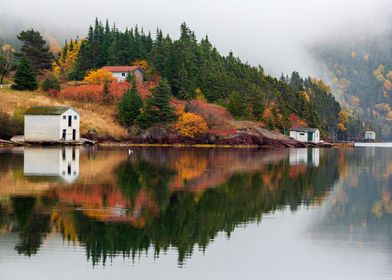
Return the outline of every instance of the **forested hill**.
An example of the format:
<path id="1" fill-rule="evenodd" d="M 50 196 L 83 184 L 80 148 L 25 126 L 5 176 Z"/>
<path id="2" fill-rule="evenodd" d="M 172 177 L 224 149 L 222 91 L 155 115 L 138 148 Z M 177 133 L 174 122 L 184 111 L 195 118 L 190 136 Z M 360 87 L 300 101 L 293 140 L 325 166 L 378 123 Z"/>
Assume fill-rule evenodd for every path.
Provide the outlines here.
<path id="1" fill-rule="evenodd" d="M 137 27 L 123 31 L 96 20 L 95 24 L 89 28 L 87 37 L 82 41 L 75 66 L 69 69 L 67 74 L 70 79 L 82 79 L 90 69 L 96 69 L 106 65 L 127 65 L 134 61 L 147 60 L 150 66 L 148 74 L 158 73 L 169 81 L 174 97 L 181 99 L 192 99 L 201 94 L 209 101 L 225 106 L 237 118 L 263 121 L 271 128 L 287 129 L 292 125 L 296 125 L 297 119 L 304 120 L 310 127 L 318 127 L 327 132 L 336 132 L 340 108 L 332 96 L 330 90 L 323 82 L 309 79 L 303 80 L 297 73 L 293 73 L 292 78 L 284 78 L 279 80 L 265 74 L 262 67 L 254 67 L 242 62 L 231 53 L 226 56 L 221 55 L 206 36 L 198 42 L 193 31 L 188 28 L 186 24 L 181 24 L 181 36 L 177 39 L 173 39 L 158 29 L 153 39 L 151 34 L 146 34 Z"/>
<path id="2" fill-rule="evenodd" d="M 315 47 L 313 51 L 319 62 L 325 64 L 325 78 L 331 81 L 332 86 L 337 98 L 347 112 L 351 115 L 356 116 L 364 120 L 365 124 L 365 129 L 377 131 L 378 137 L 388 140 L 392 140 L 392 36 L 387 33 L 369 36 L 358 36 L 344 40 L 333 40 L 325 41 Z"/>
<path id="3" fill-rule="evenodd" d="M 223 106 L 238 120 L 250 120 L 260 122 L 270 129 L 278 129 L 286 134 L 290 127 L 306 126 L 320 128 L 323 134 L 333 136 L 343 133 L 352 120 L 346 116 L 331 93 L 331 89 L 321 80 L 301 77 L 296 71 L 289 76 L 283 76 L 279 79 L 267 75 L 261 66 L 253 66 L 243 62 L 232 54 L 221 55 L 206 36 L 198 41 L 193 31 L 189 29 L 185 23 L 181 25 L 179 39 L 173 39 L 158 29 L 154 35 L 145 32 L 136 26 L 130 29 L 120 30 L 116 27 L 96 20 L 89 28 L 85 38 L 69 39 L 59 53 L 54 55 L 53 69 L 37 69 L 41 75 L 47 70 L 64 84 L 66 89 L 70 89 L 69 80 L 82 80 L 94 70 L 107 65 L 138 65 L 145 69 L 145 85 L 152 85 L 160 80 L 167 84 L 172 97 L 181 100 L 203 100 Z M 29 31 L 20 33 L 19 37 L 27 51 L 35 41 L 41 42 L 39 47 L 43 53 L 42 57 L 52 57 L 42 45 L 39 32 Z M 145 112 L 152 103 L 148 101 L 142 106 L 141 111 Z M 37 60 L 26 52 L 23 57 L 31 61 Z M 128 121 L 125 126 L 135 125 L 135 121 Z M 158 89 L 167 89 L 166 84 Z M 138 107 L 134 114 L 140 113 Z M 106 87 L 106 95 L 110 87 Z"/>

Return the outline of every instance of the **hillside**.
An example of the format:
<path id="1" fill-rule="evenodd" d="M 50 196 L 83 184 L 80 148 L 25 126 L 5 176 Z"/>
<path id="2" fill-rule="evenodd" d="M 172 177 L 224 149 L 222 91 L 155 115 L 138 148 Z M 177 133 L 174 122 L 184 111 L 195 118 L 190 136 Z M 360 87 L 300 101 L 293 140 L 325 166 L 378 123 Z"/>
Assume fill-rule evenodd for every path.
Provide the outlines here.
<path id="1" fill-rule="evenodd" d="M 376 130 L 378 138 L 388 140 L 392 139 L 392 59 L 392 38 L 390 33 L 383 33 L 376 35 L 366 35 L 353 37 L 349 37 L 344 40 L 340 38 L 334 38 L 321 42 L 314 47 L 313 52 L 320 64 L 324 65 L 324 71 L 320 74 L 326 79 L 330 81 L 337 100 L 341 103 L 343 108 L 352 116 L 362 119 L 364 123 L 364 130 Z M 358 133 L 358 127 L 354 127 L 349 129 L 348 133 L 354 135 Z"/>
<path id="2" fill-rule="evenodd" d="M 31 106 L 71 106 L 77 109 L 83 117 L 81 123 L 81 133 L 85 134 L 90 131 L 93 131 L 101 137 L 109 136 L 118 139 L 126 138 L 127 133 L 126 129 L 120 126 L 115 120 L 116 109 L 115 106 L 102 105 L 98 103 L 80 102 L 56 98 L 52 98 L 42 92 L 36 91 L 33 92 L 29 91 L 16 91 L 8 89 L 0 89 L 0 111 L 3 111 L 12 114 L 16 111 L 23 112 Z"/>

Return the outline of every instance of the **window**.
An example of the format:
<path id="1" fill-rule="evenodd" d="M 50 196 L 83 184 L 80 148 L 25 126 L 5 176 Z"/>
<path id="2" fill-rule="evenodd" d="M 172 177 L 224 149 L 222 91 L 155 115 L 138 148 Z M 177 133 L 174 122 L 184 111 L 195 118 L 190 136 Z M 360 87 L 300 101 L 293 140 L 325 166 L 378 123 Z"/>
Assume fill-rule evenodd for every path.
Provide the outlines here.
<path id="1" fill-rule="evenodd" d="M 305 136 L 305 133 L 301 133 L 298 135 L 302 136 Z"/>
<path id="2" fill-rule="evenodd" d="M 68 127 L 71 127 L 72 125 L 72 116 L 68 116 Z"/>
<path id="3" fill-rule="evenodd" d="M 75 114 L 74 119 L 75 120 L 77 120 L 77 116 Z"/>
<path id="4" fill-rule="evenodd" d="M 63 117 L 64 121 L 66 118 L 65 114 Z"/>
<path id="5" fill-rule="evenodd" d="M 122 76 L 125 77 L 125 73 L 122 73 Z"/>

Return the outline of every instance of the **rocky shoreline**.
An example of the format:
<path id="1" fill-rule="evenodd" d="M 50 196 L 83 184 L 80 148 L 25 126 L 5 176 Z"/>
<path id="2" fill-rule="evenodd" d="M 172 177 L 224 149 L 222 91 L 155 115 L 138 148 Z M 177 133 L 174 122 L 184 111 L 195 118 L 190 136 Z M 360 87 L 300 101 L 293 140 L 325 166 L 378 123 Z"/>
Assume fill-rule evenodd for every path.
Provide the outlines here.
<path id="1" fill-rule="evenodd" d="M 165 127 L 155 127 L 149 129 L 138 135 L 135 135 L 123 140 L 119 140 L 108 137 L 99 138 L 95 133 L 89 133 L 83 136 L 82 141 L 74 144 L 78 145 L 121 146 L 182 146 L 205 147 L 236 147 L 279 148 L 295 148 L 318 147 L 328 148 L 335 145 L 327 142 L 313 143 L 306 143 L 300 142 L 276 131 L 270 131 L 259 127 L 253 128 L 244 128 L 235 130 L 229 133 L 225 133 L 211 132 L 192 139 L 184 137 Z M 15 141 L 0 140 L 0 146 L 16 146 L 31 145 L 46 146 L 72 144 L 70 143 L 38 143 L 32 144 L 21 141 L 22 136 L 18 136 Z"/>
<path id="2" fill-rule="evenodd" d="M 122 141 L 117 141 L 113 139 L 100 139 L 92 134 L 85 135 L 85 137 L 98 142 L 98 145 L 105 146 L 184 146 L 207 147 L 249 147 L 272 148 L 295 148 L 318 147 L 331 147 L 334 146 L 330 143 L 323 142 L 319 143 L 303 143 L 289 137 L 278 132 L 271 131 L 261 128 L 243 129 L 239 129 L 234 132 L 226 134 L 212 133 L 211 132 L 193 139 L 182 137 L 169 129 L 164 127 L 157 127 L 146 130 L 141 134 Z"/>

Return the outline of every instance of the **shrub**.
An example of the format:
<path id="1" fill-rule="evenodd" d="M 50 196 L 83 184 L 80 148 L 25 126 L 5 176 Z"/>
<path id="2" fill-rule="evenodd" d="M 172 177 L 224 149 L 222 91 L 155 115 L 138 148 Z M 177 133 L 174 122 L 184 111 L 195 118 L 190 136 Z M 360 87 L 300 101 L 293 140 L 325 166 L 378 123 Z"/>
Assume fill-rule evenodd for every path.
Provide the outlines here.
<path id="1" fill-rule="evenodd" d="M 50 76 L 45 78 L 41 85 L 42 90 L 46 91 L 44 92 L 55 91 L 60 91 L 60 83 L 58 79 L 54 76 Z"/>
<path id="2" fill-rule="evenodd" d="M 0 139 L 5 139 L 7 140 L 16 135 L 20 135 L 23 134 L 24 128 L 24 122 L 23 115 L 19 114 L 16 111 L 12 117 L 8 114 L 4 112 L 0 111 Z"/>
<path id="3" fill-rule="evenodd" d="M 104 102 L 104 95 L 103 84 L 99 84 L 97 85 L 80 85 L 68 87 L 63 89 L 59 92 L 58 96 L 62 98 L 71 99 L 76 101 L 91 102 Z M 119 100 L 125 91 L 126 92 L 129 88 L 128 83 L 124 82 L 118 82 L 117 80 L 113 80 L 109 85 L 109 92 L 114 101 Z"/>
<path id="4" fill-rule="evenodd" d="M 113 78 L 112 73 L 104 69 L 97 69 L 99 70 L 95 70 L 91 71 L 85 76 L 84 81 L 88 83 L 89 84 L 93 84 L 97 85 L 102 84 L 106 81 L 112 81 L 116 78 Z"/>
<path id="5" fill-rule="evenodd" d="M 182 136 L 192 138 L 205 133 L 208 131 L 208 127 L 206 121 L 200 116 L 196 114 L 192 113 L 183 113 L 175 125 L 175 127 Z"/>

